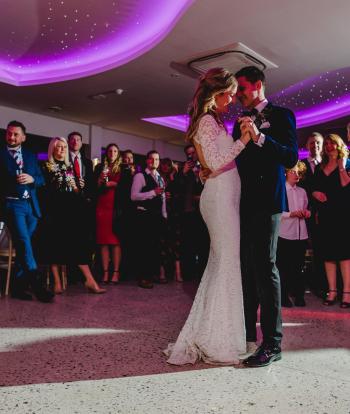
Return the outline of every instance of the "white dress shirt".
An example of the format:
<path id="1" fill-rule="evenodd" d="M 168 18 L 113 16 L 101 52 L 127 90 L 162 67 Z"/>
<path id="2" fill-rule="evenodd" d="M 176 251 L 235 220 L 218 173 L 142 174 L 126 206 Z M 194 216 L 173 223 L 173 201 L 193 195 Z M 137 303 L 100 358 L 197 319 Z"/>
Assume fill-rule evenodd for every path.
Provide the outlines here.
<path id="1" fill-rule="evenodd" d="M 308 200 L 306 192 L 303 188 L 296 186 L 298 185 L 292 186 L 286 181 L 286 186 L 287 196 L 288 200 L 289 212 L 283 212 L 282 215 L 280 227 L 279 236 L 285 239 L 292 240 L 303 240 L 308 239 L 308 234 L 305 220 L 304 218 L 292 217 L 290 216 L 291 212 L 298 210 L 303 210 L 307 209 L 308 205 Z"/>
<path id="2" fill-rule="evenodd" d="M 146 192 L 142 192 L 142 188 L 146 185 L 145 179 L 143 173 L 138 173 L 134 175 L 131 191 L 131 200 L 136 201 L 141 201 L 151 199 L 157 196 L 156 192 L 153 190 Z M 153 174 L 147 167 L 144 173 L 151 175 L 157 184 L 159 184 L 159 180 L 163 181 L 159 173 L 155 170 Z M 166 202 L 165 195 L 163 192 L 162 197 L 162 216 L 167 219 Z"/>
<path id="3" fill-rule="evenodd" d="M 308 155 L 307 160 L 309 163 L 313 174 L 315 172 L 315 168 L 317 165 L 321 163 L 321 159 L 313 158 L 310 156 L 309 157 Z"/>
<path id="4" fill-rule="evenodd" d="M 74 166 L 74 162 L 76 157 L 78 157 L 78 161 L 80 169 L 81 177 L 82 175 L 82 164 L 80 151 L 78 154 L 76 154 L 72 152 L 70 152 L 70 156 L 72 161 L 72 165 Z"/>

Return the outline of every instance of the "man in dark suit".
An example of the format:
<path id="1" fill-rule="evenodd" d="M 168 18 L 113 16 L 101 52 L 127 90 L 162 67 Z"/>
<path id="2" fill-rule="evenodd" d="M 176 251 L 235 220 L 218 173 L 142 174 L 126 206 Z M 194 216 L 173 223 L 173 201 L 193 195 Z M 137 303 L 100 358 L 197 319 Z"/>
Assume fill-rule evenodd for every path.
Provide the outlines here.
<path id="1" fill-rule="evenodd" d="M 81 149 L 83 144 L 82 139 L 82 134 L 78 132 L 74 131 L 69 134 L 67 139 L 69 148 L 69 157 L 71 162 L 73 166 L 76 181 L 81 193 L 87 201 L 92 200 L 94 193 L 94 186 L 93 165 L 91 160 L 87 158 L 81 153 Z"/>
<path id="2" fill-rule="evenodd" d="M 95 183 L 93 171 L 93 165 L 91 160 L 84 156 L 81 151 L 83 143 L 81 132 L 74 131 L 68 134 L 67 140 L 69 148 L 69 159 L 73 166 L 74 174 L 80 197 L 75 200 L 78 204 L 77 209 L 81 213 L 76 218 L 76 228 L 81 236 L 81 249 L 88 252 L 92 259 L 92 254 L 95 238 L 95 206 L 94 202 L 95 194 Z M 69 276 L 70 283 L 74 283 L 79 278 L 80 272 L 70 269 Z"/>
<path id="3" fill-rule="evenodd" d="M 300 160 L 304 162 L 307 168 L 306 173 L 303 179 L 300 183 L 300 186 L 304 188 L 307 193 L 311 211 L 311 218 L 307 221 L 309 235 L 311 240 L 313 253 L 312 260 L 312 270 L 309 281 L 308 279 L 309 288 L 318 296 L 323 298 L 328 288 L 324 267 L 324 262 L 321 256 L 321 238 L 317 215 L 317 203 L 312 194 L 312 184 L 315 170 L 322 160 L 321 152 L 322 153 L 324 137 L 318 132 L 313 132 L 307 139 L 306 144 L 309 154 L 307 158 Z"/>
<path id="4" fill-rule="evenodd" d="M 7 125 L 6 136 L 6 145 L 0 149 L 0 199 L 2 214 L 11 234 L 16 251 L 15 270 L 15 277 L 12 290 L 12 296 L 22 300 L 31 300 L 32 296 L 28 291 L 29 286 L 39 301 L 50 302 L 54 295 L 45 289 L 43 280 L 38 273 L 38 267 L 34 255 L 32 245 L 32 236 L 37 226 L 38 220 L 41 215 L 36 190 L 45 183 L 35 155 L 22 146 L 26 139 L 24 124 L 17 121 L 12 121 Z"/>
<path id="5" fill-rule="evenodd" d="M 236 75 L 238 83 L 237 97 L 244 108 L 250 111 L 235 124 L 233 135 L 235 140 L 247 131 L 251 134 L 252 140 L 238 157 L 237 164 L 241 180 L 241 259 L 247 342 L 247 349 L 257 341 L 256 329 L 257 311 L 260 303 L 260 318 L 263 341 L 254 354 L 244 360 L 244 364 L 249 367 L 265 366 L 281 358 L 282 323 L 281 316 L 281 298 L 279 274 L 276 265 L 276 253 L 281 213 L 286 210 L 285 175 L 285 168 L 292 168 L 298 161 L 298 152 L 295 116 L 290 110 L 272 105 L 265 99 L 265 77 L 263 72 L 254 66 L 242 68 Z"/>

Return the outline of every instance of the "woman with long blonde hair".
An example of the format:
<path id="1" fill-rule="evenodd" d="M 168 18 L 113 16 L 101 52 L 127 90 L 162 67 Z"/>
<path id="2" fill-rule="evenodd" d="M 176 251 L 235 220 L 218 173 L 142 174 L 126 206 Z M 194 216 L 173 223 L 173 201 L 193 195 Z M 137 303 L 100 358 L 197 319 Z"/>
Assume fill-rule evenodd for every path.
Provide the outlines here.
<path id="1" fill-rule="evenodd" d="M 96 173 L 98 190 L 96 212 L 96 243 L 100 246 L 101 252 L 101 258 L 103 270 L 103 283 L 109 283 L 109 266 L 111 260 L 113 267 L 111 281 L 112 284 L 118 284 L 120 276 L 119 269 L 121 258 L 121 254 L 120 241 L 118 236 L 114 231 L 113 223 L 115 216 L 115 209 L 119 200 L 114 199 L 117 195 L 116 190 L 120 180 L 121 175 L 120 173 L 122 160 L 119 148 L 116 144 L 112 143 L 107 146 L 104 160 L 100 165 L 96 167 Z"/>
<path id="2" fill-rule="evenodd" d="M 239 354 L 246 352 L 245 328 L 239 252 L 240 234 L 239 206 L 240 200 L 240 180 L 234 160 L 251 140 L 250 134 L 245 134 L 234 142 L 228 133 L 222 120 L 222 116 L 227 110 L 230 103 L 234 101 L 237 88 L 237 82 L 232 73 L 222 68 L 216 68 L 210 70 L 200 78 L 198 86 L 193 98 L 190 113 L 190 123 L 187 133 L 187 140 L 195 145 L 202 166 L 213 171 L 206 181 L 200 200 L 200 210 L 208 229 L 211 242 L 209 258 L 188 318 L 175 344 L 170 344 L 165 352 L 169 356 L 168 363 L 179 365 L 193 363 L 199 360 L 212 364 L 235 364 L 239 362 Z"/>
<path id="3" fill-rule="evenodd" d="M 338 296 L 337 281 L 337 263 L 339 263 L 343 282 L 342 293 L 341 308 L 350 308 L 350 250 L 346 243 L 344 243 L 340 237 L 340 233 L 347 234 L 350 230 L 350 226 L 349 222 L 346 218 L 350 209 L 350 163 L 348 159 L 349 151 L 341 137 L 335 134 L 330 134 L 325 137 L 323 147 L 322 160 L 320 166 L 315 171 L 312 196 L 317 200 L 318 219 L 320 228 L 320 239 L 322 248 L 322 252 L 329 289 L 327 297 L 323 303 L 326 306 L 331 306 L 335 304 Z"/>
<path id="4" fill-rule="evenodd" d="M 100 288 L 96 282 L 92 274 L 88 263 L 91 261 L 91 249 L 88 241 L 78 230 L 82 227 L 78 225 L 81 215 L 81 202 L 79 189 L 74 176 L 73 165 L 69 162 L 68 147 L 66 139 L 62 137 L 55 137 L 50 141 L 48 149 L 48 161 L 44 166 L 43 170 L 46 183 L 46 199 L 44 205 L 46 212 L 44 216 L 44 234 L 47 236 L 43 242 L 44 258 L 50 265 L 54 280 L 54 292 L 57 294 L 63 293 L 60 275 L 60 267 L 67 265 L 77 265 L 81 271 L 85 279 L 85 285 L 89 292 L 94 293 L 103 293 L 106 291 Z"/>

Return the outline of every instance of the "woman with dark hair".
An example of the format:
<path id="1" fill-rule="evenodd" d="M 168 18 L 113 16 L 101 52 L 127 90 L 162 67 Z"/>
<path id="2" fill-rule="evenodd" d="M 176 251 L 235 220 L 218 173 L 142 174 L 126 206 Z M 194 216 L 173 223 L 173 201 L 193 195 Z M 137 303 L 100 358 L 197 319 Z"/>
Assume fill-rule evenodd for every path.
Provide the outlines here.
<path id="1" fill-rule="evenodd" d="M 341 137 L 335 134 L 331 134 L 325 137 L 321 162 L 315 171 L 312 196 L 317 200 L 317 207 L 320 230 L 321 253 L 324 261 L 325 268 L 329 289 L 327 297 L 323 303 L 326 306 L 334 305 L 337 299 L 337 263 L 339 263 L 342 277 L 343 285 L 341 308 L 350 308 L 350 250 L 346 243 L 344 243 L 340 237 L 340 233 L 347 234 L 350 230 L 349 222 L 345 218 L 348 214 L 350 207 L 350 163 L 348 159 L 349 152 Z"/>
<path id="2" fill-rule="evenodd" d="M 216 68 L 210 70 L 202 76 L 194 96 L 190 113 L 190 123 L 187 133 L 187 140 L 194 144 L 202 167 L 211 169 L 212 173 L 205 183 L 200 202 L 200 210 L 208 229 L 211 241 L 209 259 L 188 318 L 175 344 L 170 344 L 165 352 L 169 357 L 168 362 L 177 365 L 195 362 L 199 360 L 213 364 L 239 364 L 239 354 L 246 352 L 245 328 L 240 263 L 240 221 L 239 214 L 240 192 L 240 180 L 234 159 L 240 154 L 251 139 L 250 134 L 243 134 L 237 141 L 233 141 L 226 129 L 221 116 L 228 110 L 228 106 L 234 99 L 237 89 L 237 82 L 232 73 L 222 68 Z"/>
<path id="3" fill-rule="evenodd" d="M 97 196 L 96 215 L 96 243 L 100 245 L 101 253 L 101 258 L 103 270 L 103 283 L 109 283 L 109 264 L 112 259 L 113 268 L 111 282 L 113 284 L 118 284 L 120 277 L 119 269 L 121 258 L 120 240 L 114 231 L 115 226 L 113 224 L 117 200 L 115 200 L 116 190 L 120 180 L 121 158 L 119 148 L 116 144 L 112 143 L 107 146 L 104 161 L 96 167 L 95 174 L 97 181 L 98 192 Z"/>

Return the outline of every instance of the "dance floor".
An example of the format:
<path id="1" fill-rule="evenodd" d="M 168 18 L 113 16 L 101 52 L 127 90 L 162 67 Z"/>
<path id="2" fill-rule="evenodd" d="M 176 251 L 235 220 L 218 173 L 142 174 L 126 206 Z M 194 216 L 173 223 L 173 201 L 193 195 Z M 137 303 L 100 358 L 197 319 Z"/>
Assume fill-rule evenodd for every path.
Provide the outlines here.
<path id="1" fill-rule="evenodd" d="M 158 285 L 152 290 L 142 290 L 130 282 L 109 287 L 105 295 L 87 294 L 82 286 L 69 286 L 66 293 L 56 297 L 54 304 L 43 304 L 36 301 L 24 302 L 4 297 L 0 298 L 0 413 L 102 413 L 191 414 L 236 413 L 321 414 L 350 414 L 350 310 L 340 310 L 338 305 L 328 308 L 322 306 L 319 299 L 307 294 L 307 307 L 283 309 L 284 325 L 283 359 L 268 367 L 255 369 L 209 366 L 202 363 L 192 366 L 176 367 L 168 365 L 161 351 L 176 338 L 190 308 L 196 287 L 193 283 Z"/>

